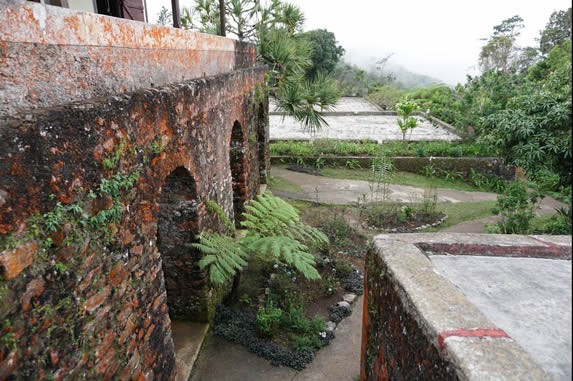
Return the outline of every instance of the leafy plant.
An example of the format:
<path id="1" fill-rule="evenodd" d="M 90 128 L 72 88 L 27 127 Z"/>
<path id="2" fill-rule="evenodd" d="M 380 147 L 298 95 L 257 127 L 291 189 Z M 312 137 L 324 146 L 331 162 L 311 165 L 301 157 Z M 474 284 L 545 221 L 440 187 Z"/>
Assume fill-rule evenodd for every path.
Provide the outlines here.
<path id="1" fill-rule="evenodd" d="M 280 320 L 283 314 L 283 312 L 280 308 L 276 307 L 272 301 L 270 301 L 264 306 L 259 306 L 256 319 L 259 331 L 264 335 L 269 336 L 273 336 L 277 330 L 279 326 Z"/>
<path id="2" fill-rule="evenodd" d="M 533 192 L 528 194 L 526 184 L 520 181 L 513 181 L 506 189 L 503 193 L 498 196 L 495 210 L 500 216 L 500 220 L 497 224 L 500 233 L 507 234 L 527 234 L 530 230 L 530 223 L 534 216 L 533 211 L 536 205 L 539 194 Z"/>
<path id="3" fill-rule="evenodd" d="M 260 195 L 245 206 L 245 210 L 241 224 L 247 231 L 245 235 L 240 238 L 234 238 L 216 233 L 204 233 L 199 236 L 199 242 L 192 245 L 207 255 L 199 263 L 201 268 L 210 268 L 210 280 L 215 283 L 223 283 L 229 280 L 246 265 L 246 260 L 253 254 L 259 259 L 279 264 L 284 263 L 292 266 L 308 279 L 319 279 L 320 275 L 315 267 L 315 261 L 307 244 L 314 245 L 320 245 L 328 243 L 328 238 L 320 231 L 303 223 L 300 218 L 296 209 L 283 200 L 267 192 Z"/>
<path id="4" fill-rule="evenodd" d="M 417 106 L 415 102 L 411 101 L 407 98 L 406 98 L 401 101 L 397 103 L 395 107 L 398 115 L 400 117 L 397 122 L 403 137 L 403 141 L 406 142 L 406 133 L 411 130 L 417 126 L 417 119 L 411 115 L 416 111 Z"/>

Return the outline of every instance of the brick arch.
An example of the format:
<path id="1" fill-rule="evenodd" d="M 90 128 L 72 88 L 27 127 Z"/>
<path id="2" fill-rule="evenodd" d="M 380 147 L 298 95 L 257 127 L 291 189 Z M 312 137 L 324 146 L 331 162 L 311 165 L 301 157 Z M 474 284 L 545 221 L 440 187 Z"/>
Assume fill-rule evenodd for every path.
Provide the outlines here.
<path id="1" fill-rule="evenodd" d="M 191 245 L 197 241 L 196 237 L 200 232 L 200 202 L 197 195 L 197 185 L 194 178 L 188 170 L 182 166 L 178 166 L 164 179 L 159 201 L 159 215 L 157 223 L 157 246 L 161 256 L 167 296 L 167 303 L 171 319 L 179 319 L 195 321 L 208 321 L 208 303 L 207 298 L 208 290 L 207 271 L 199 269 L 198 262 L 201 257 L 201 253 Z"/>
<path id="2" fill-rule="evenodd" d="M 235 119 L 231 132 L 231 137 L 229 143 L 229 155 L 233 195 L 233 209 L 236 223 L 238 224 L 242 213 L 244 209 L 244 204 L 248 196 L 246 153 L 245 134 L 242 125 Z"/>

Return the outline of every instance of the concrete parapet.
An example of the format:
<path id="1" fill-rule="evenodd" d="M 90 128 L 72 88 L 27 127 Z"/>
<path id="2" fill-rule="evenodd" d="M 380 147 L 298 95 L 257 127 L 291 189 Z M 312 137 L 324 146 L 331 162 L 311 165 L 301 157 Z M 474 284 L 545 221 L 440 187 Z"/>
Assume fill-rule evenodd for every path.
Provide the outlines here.
<path id="1" fill-rule="evenodd" d="M 231 72 L 235 70 L 255 66 L 256 56 L 255 46 L 221 37 L 90 13 L 25 1 L 1 1 L 0 6 L 0 94 L 0 119 L 33 109 L 52 106 L 114 94 L 130 92 L 140 88 L 157 87 L 173 83 Z"/>
<path id="2" fill-rule="evenodd" d="M 505 331 L 488 319 L 480 309 L 468 301 L 464 293 L 436 271 L 427 251 L 433 249 L 456 255 L 470 255 L 479 254 L 490 248 L 490 255 L 503 255 L 517 249 L 525 256 L 529 253 L 546 252 L 556 259 L 570 258 L 571 237 L 550 237 L 465 234 L 396 234 L 377 236 L 367 258 L 361 365 L 361 380 L 423 379 L 428 380 L 547 380 L 551 379 L 526 350 Z"/>

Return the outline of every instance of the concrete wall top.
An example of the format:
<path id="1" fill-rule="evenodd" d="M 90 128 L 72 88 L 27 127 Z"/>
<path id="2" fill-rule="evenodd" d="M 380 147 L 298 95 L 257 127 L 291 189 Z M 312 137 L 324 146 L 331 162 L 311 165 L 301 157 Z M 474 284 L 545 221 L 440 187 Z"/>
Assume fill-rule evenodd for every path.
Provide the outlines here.
<path id="1" fill-rule="evenodd" d="M 0 100 L 0 118 L 14 116 L 28 109 L 53 106 L 103 96 L 225 73 L 238 69 L 255 66 L 256 50 L 254 46 L 226 38 L 162 26 L 149 24 L 63 8 L 17 0 L 0 3 Z"/>

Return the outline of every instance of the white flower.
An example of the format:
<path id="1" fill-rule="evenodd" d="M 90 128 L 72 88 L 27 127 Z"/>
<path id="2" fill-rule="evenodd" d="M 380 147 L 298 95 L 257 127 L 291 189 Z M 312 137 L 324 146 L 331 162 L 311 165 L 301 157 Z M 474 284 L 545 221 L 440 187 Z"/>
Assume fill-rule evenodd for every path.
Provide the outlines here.
<path id="1" fill-rule="evenodd" d="M 322 338 L 326 338 L 326 332 L 320 332 L 319 334 Z"/>

